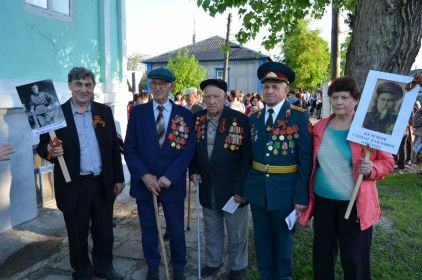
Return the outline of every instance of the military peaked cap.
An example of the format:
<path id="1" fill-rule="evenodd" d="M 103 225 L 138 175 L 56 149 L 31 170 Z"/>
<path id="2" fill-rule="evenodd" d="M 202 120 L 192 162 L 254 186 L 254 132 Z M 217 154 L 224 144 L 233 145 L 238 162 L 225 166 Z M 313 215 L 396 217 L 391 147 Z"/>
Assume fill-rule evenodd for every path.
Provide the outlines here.
<path id="1" fill-rule="evenodd" d="M 267 62 L 258 67 L 257 74 L 258 78 L 262 83 L 268 80 L 281 82 L 284 81 L 288 83 L 288 84 L 292 83 L 295 79 L 295 74 L 293 70 L 291 68 L 284 64 L 279 62 Z"/>
<path id="2" fill-rule="evenodd" d="M 394 82 L 390 81 L 386 81 L 386 82 L 381 83 L 377 88 L 376 92 L 378 96 L 383 93 L 389 93 L 395 96 L 396 99 L 400 99 L 403 95 L 403 91 L 402 87 L 398 84 Z"/>

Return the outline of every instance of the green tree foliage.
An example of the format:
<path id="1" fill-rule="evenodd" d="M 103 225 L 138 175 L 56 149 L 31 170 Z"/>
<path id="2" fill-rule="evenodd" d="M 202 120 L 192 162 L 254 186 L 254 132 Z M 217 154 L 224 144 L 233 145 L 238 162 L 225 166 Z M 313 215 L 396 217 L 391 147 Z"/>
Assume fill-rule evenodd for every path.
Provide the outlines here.
<path id="1" fill-rule="evenodd" d="M 296 79 L 293 86 L 308 89 L 308 88 L 315 89 L 320 87 L 321 83 L 329 79 L 329 71 L 330 61 L 328 44 L 324 39 L 320 37 L 320 30 L 308 30 L 309 21 L 300 20 L 294 29 L 285 35 L 282 45 L 283 54 L 285 63 L 291 67 L 296 73 Z"/>
<path id="2" fill-rule="evenodd" d="M 349 47 L 351 39 L 351 34 L 348 34 L 346 38 L 342 44 L 341 43 L 340 58 L 340 69 L 341 67 L 340 73 L 341 71 L 340 76 L 345 75 L 346 71 L 346 59 L 347 51 Z"/>
<path id="3" fill-rule="evenodd" d="M 320 18 L 326 11 L 330 3 L 334 5 L 337 11 L 348 14 L 347 20 L 352 31 L 351 38 L 346 57 L 345 73 L 353 77 L 362 88 L 370 69 L 401 74 L 408 74 L 421 47 L 422 35 L 422 0 L 395 1 L 377 0 L 315 0 L 311 1 L 307 0 L 197 0 L 197 5 L 213 16 L 218 13 L 222 13 L 229 9 L 236 9 L 242 22 L 242 27 L 236 36 L 238 41 L 242 44 L 256 37 L 261 28 L 268 29 L 268 34 L 263 40 L 262 45 L 269 50 L 282 41 L 284 37 L 294 29 L 300 19 Z"/>
<path id="4" fill-rule="evenodd" d="M 264 39 L 262 44 L 267 49 L 271 49 L 283 39 L 284 35 L 294 29 L 299 20 L 310 17 L 315 18 L 321 18 L 324 14 L 328 5 L 333 1 L 338 10 L 344 9 L 350 11 L 354 11 L 356 4 L 356 0 L 317 0 L 313 1 L 305 0 L 197 0 L 197 5 L 202 8 L 212 16 L 222 13 L 228 9 L 233 8 L 237 9 L 239 16 L 243 22 L 240 31 L 236 34 L 237 40 L 241 43 L 245 43 L 250 40 L 255 38 L 262 27 L 268 28 L 268 34 Z"/>
<path id="5" fill-rule="evenodd" d="M 174 87 L 173 92 L 183 91 L 186 88 L 191 87 L 195 87 L 199 88 L 200 82 L 204 80 L 206 76 L 207 72 L 206 68 L 202 67 L 197 60 L 194 55 L 190 55 L 188 48 L 178 52 L 176 58 L 170 58 L 168 62 L 168 68 L 174 73 L 176 77 L 176 81 L 174 83 Z"/>
<path id="6" fill-rule="evenodd" d="M 147 73 L 144 73 L 140 81 L 139 80 L 138 88 L 138 92 L 142 92 L 142 90 L 147 90 L 148 84 L 148 82 Z"/>
<path id="7" fill-rule="evenodd" d="M 134 54 L 130 55 L 129 55 L 127 59 L 127 70 L 132 71 L 137 71 L 140 63 L 141 63 L 143 57 L 141 54 L 137 53 Z"/>

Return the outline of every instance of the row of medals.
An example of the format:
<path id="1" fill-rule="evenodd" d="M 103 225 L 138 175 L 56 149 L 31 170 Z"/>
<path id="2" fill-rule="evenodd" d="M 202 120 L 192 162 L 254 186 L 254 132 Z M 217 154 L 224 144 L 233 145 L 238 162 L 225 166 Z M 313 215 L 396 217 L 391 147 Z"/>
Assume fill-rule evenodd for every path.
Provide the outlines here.
<path id="1" fill-rule="evenodd" d="M 274 134 L 271 136 L 271 140 L 267 142 L 267 149 L 275 155 L 279 154 L 280 145 L 280 141 L 284 141 L 287 137 L 288 142 L 282 142 L 281 145 L 281 150 L 282 148 L 281 154 L 283 155 L 287 155 L 287 151 L 290 147 L 291 153 L 295 153 L 294 152 L 295 143 L 293 139 L 297 139 L 299 138 L 299 134 L 297 132 L 292 135 L 290 134 L 286 136 L 284 135 L 278 135 Z"/>
<path id="2" fill-rule="evenodd" d="M 175 149 L 180 149 L 181 147 L 182 144 L 183 146 L 186 142 L 187 137 L 188 139 L 188 134 L 189 133 L 185 132 L 185 126 L 179 126 L 178 130 L 174 130 L 173 133 L 175 136 L 171 143 L 171 146 L 177 148 Z"/>
<path id="3" fill-rule="evenodd" d="M 231 148 L 229 149 L 233 151 L 239 149 L 239 147 L 242 143 L 243 135 L 242 137 L 243 130 L 242 132 L 242 127 L 238 127 L 236 122 L 235 120 L 232 124 L 232 125 L 229 130 L 229 135 L 227 135 L 225 141 L 224 148 Z"/>

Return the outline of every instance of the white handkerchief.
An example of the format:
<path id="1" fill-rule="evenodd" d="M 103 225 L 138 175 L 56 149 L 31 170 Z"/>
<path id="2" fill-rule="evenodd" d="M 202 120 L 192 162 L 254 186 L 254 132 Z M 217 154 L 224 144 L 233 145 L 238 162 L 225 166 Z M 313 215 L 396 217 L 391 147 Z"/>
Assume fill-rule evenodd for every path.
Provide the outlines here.
<path id="1" fill-rule="evenodd" d="M 234 213 L 240 204 L 236 202 L 235 203 L 234 196 L 232 196 L 223 207 L 222 210 L 232 214 Z"/>
<path id="2" fill-rule="evenodd" d="M 289 216 L 285 218 L 285 220 L 289 229 L 289 230 L 293 230 L 292 229 L 299 215 L 298 214 L 294 208 L 293 210 L 289 215 Z"/>

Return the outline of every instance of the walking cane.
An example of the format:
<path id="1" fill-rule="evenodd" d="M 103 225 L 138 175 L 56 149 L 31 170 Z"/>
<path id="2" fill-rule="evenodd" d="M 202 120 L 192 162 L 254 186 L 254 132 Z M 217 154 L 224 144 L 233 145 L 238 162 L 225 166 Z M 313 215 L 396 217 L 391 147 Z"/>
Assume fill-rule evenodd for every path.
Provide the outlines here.
<path id="1" fill-rule="evenodd" d="M 167 260 L 166 252 L 165 250 L 164 243 L 161 230 L 160 221 L 158 212 L 157 197 L 155 194 L 151 194 L 153 195 L 154 210 L 155 214 L 155 218 L 157 226 L 158 233 L 161 251 L 162 257 L 163 257 L 166 279 L 169 280 L 169 274 Z"/>
<path id="2" fill-rule="evenodd" d="M 188 207 L 187 212 L 187 226 L 186 230 L 189 231 L 190 231 L 190 224 L 191 208 L 191 186 L 193 183 L 193 182 L 189 180 L 188 187 L 188 202 L 187 209 Z"/>
<path id="3" fill-rule="evenodd" d="M 199 280 L 201 279 L 201 256 L 200 251 L 201 253 L 200 227 L 200 209 L 199 190 L 199 184 L 200 176 L 197 176 L 196 181 L 195 179 L 196 185 L 196 201 L 195 201 L 197 212 L 197 257 L 198 277 Z"/>

